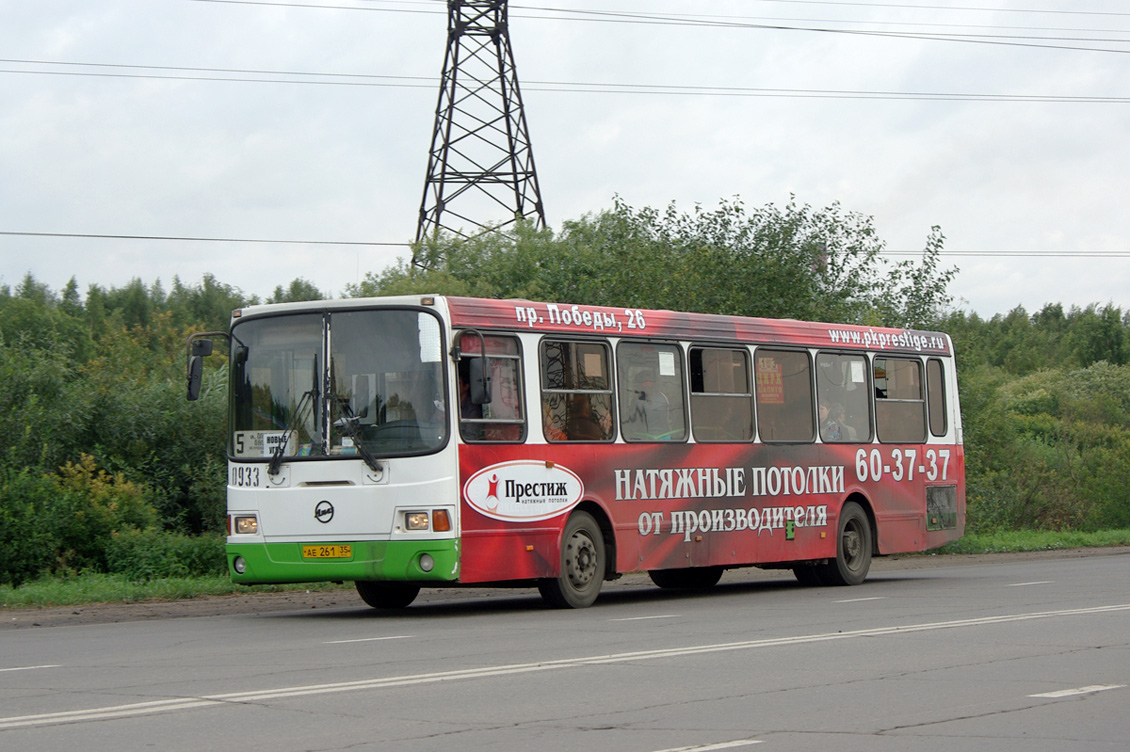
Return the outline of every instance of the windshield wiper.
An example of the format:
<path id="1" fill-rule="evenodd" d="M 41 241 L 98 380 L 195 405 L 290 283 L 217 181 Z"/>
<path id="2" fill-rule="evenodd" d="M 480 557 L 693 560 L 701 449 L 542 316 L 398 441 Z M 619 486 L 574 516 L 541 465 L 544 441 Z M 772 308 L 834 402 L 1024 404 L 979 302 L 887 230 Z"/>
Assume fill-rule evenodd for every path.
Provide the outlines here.
<path id="1" fill-rule="evenodd" d="M 373 472 L 379 473 L 384 470 L 378 461 L 364 445 L 358 429 L 358 424 L 362 416 L 355 415 L 348 402 L 341 402 L 340 406 L 343 416 L 333 423 L 334 427 L 341 428 L 345 435 L 352 439 L 359 454 Z"/>
<path id="2" fill-rule="evenodd" d="M 290 437 L 295 431 L 303 413 L 303 407 L 308 401 L 312 407 L 319 394 L 318 381 L 317 354 L 314 358 L 312 384 L 311 389 L 304 392 L 293 412 L 289 415 L 282 435 L 278 444 L 272 454 L 267 473 L 272 476 L 277 475 L 280 470 L 283 456 Z"/>

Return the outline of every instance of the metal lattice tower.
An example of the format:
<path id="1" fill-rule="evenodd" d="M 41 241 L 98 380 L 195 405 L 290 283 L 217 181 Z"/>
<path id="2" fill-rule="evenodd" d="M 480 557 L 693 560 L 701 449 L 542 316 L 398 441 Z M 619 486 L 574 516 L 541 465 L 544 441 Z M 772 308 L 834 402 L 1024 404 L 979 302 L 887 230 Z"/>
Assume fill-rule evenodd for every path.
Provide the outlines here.
<path id="1" fill-rule="evenodd" d="M 441 230 L 463 237 L 478 235 L 489 227 L 504 227 L 521 218 L 534 217 L 538 228 L 546 225 L 509 37 L 507 0 L 448 0 L 448 41 L 416 239 L 419 243 Z"/>

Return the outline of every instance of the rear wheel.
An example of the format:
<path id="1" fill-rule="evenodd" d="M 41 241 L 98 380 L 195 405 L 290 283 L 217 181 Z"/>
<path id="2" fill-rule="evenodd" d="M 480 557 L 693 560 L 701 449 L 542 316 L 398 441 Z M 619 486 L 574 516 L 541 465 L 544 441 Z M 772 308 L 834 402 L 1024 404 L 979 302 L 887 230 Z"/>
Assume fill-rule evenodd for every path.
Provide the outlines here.
<path id="1" fill-rule="evenodd" d="M 565 526 L 562 538 L 559 574 L 556 578 L 541 580 L 538 585 L 539 592 L 548 603 L 559 608 L 584 608 L 592 605 L 599 593 L 605 574 L 605 551 L 604 540 L 599 526 L 590 514 L 580 511 L 571 515 Z"/>
<path id="2" fill-rule="evenodd" d="M 848 502 L 842 508 L 839 521 L 837 541 L 837 554 L 835 559 L 817 567 L 819 578 L 825 585 L 858 585 L 864 581 L 868 573 L 872 555 L 872 532 L 868 518 L 858 503 Z"/>
<path id="3" fill-rule="evenodd" d="M 695 589 L 704 590 L 712 587 L 717 584 L 723 572 L 723 567 L 698 567 L 694 568 L 661 570 L 651 570 L 647 573 L 655 585 L 661 588 L 668 589 Z"/>
<path id="4" fill-rule="evenodd" d="M 401 609 L 406 607 L 414 601 L 421 587 L 404 583 L 396 583 L 373 581 L 356 581 L 355 586 L 360 596 L 367 605 L 377 609 Z"/>

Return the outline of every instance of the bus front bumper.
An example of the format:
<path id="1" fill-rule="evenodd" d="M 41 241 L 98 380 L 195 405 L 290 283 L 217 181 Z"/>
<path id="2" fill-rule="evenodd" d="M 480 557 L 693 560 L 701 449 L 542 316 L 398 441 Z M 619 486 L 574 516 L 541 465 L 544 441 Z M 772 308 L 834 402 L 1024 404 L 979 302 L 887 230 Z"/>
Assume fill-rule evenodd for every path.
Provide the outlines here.
<path id="1" fill-rule="evenodd" d="M 258 584 L 364 580 L 369 581 L 412 582 L 424 584 L 456 581 L 459 575 L 459 545 L 455 539 L 426 541 L 346 541 L 325 545 L 294 543 L 227 543 L 226 548 L 229 573 L 233 582 L 250 585 Z"/>

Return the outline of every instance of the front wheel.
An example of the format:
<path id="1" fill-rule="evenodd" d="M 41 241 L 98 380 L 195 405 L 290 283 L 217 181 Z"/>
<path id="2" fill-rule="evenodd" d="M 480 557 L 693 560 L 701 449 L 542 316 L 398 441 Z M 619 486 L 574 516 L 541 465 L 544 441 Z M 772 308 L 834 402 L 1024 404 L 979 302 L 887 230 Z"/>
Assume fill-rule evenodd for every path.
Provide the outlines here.
<path id="1" fill-rule="evenodd" d="M 420 587 L 403 583 L 396 583 L 373 581 L 355 581 L 355 586 L 362 600 L 368 605 L 377 609 L 404 609 L 413 602 L 420 591 Z"/>
<path id="2" fill-rule="evenodd" d="M 571 515 L 562 534 L 559 575 L 555 578 L 540 580 L 538 587 L 541 597 L 551 605 L 558 608 L 584 608 L 590 606 L 597 598 L 604 578 L 605 568 L 605 548 L 603 536 L 599 526 L 590 514 L 579 511 Z"/>
<path id="3" fill-rule="evenodd" d="M 848 502 L 842 508 L 838 527 L 837 546 L 837 554 L 835 559 L 817 567 L 819 578 L 825 585 L 859 585 L 866 579 L 872 558 L 872 532 L 868 518 L 860 505 L 854 502 Z"/>

